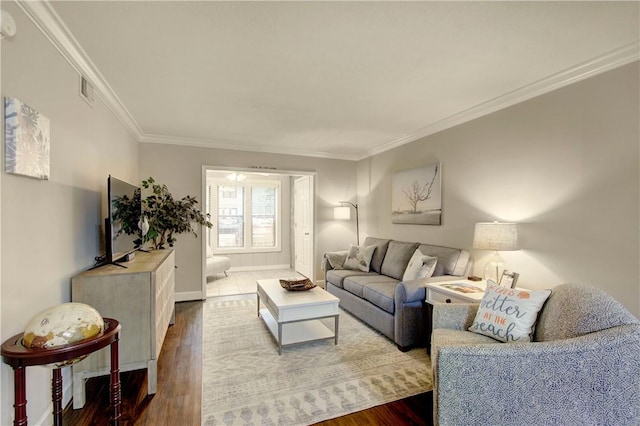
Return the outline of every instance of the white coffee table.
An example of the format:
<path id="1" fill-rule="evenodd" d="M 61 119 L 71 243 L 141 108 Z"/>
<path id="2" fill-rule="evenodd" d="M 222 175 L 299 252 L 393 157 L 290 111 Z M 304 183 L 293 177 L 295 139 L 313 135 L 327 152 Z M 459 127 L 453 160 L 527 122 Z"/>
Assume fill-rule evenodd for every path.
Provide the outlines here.
<path id="1" fill-rule="evenodd" d="M 282 354 L 282 347 L 304 342 L 329 339 L 334 339 L 335 344 L 338 345 L 339 309 L 339 299 L 319 287 L 304 291 L 288 291 L 281 287 L 278 279 L 257 280 L 257 304 L 258 314 L 263 320 L 277 341 L 279 354 Z M 320 319 L 333 317 L 335 322 L 333 331 L 323 324 Z M 266 308 L 260 308 L 260 301 Z"/>

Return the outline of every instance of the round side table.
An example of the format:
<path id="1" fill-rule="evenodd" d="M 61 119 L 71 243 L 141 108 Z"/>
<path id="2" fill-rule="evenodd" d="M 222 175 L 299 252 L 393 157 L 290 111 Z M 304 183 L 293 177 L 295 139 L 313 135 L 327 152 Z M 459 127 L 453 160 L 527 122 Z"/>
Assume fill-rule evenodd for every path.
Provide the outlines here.
<path id="1" fill-rule="evenodd" d="M 121 391 L 118 356 L 118 348 L 119 334 L 121 327 L 117 320 L 104 317 L 105 325 L 105 332 L 95 337 L 71 344 L 48 349 L 35 349 L 27 348 L 22 345 L 23 333 L 18 334 L 5 341 L 2 345 L 1 352 L 3 362 L 11 366 L 14 371 L 14 395 L 15 403 L 14 426 L 27 426 L 26 399 L 26 367 L 31 366 L 61 363 L 85 356 L 110 345 L 110 402 L 112 413 L 110 423 L 119 426 L 121 417 Z M 52 393 L 54 426 L 62 426 L 62 374 L 60 368 L 53 368 Z"/>

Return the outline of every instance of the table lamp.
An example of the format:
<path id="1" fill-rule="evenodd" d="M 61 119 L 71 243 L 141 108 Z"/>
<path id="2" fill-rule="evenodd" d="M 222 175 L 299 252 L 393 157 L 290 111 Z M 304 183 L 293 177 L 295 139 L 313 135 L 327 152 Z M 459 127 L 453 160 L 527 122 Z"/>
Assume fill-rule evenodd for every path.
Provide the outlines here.
<path id="1" fill-rule="evenodd" d="M 484 278 L 493 280 L 498 284 L 500 277 L 500 272 L 506 267 L 503 259 L 498 252 L 503 251 L 510 251 L 519 250 L 517 223 L 501 223 L 496 221 L 491 223 L 476 223 L 474 233 L 473 248 L 483 250 L 494 250 L 493 258 L 486 264 L 484 271 Z"/>

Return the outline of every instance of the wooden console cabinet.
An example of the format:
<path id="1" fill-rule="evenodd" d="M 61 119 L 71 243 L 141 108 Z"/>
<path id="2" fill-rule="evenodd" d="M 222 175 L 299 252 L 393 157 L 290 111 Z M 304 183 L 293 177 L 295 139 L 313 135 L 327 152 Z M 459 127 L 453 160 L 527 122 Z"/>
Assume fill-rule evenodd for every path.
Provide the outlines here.
<path id="1" fill-rule="evenodd" d="M 175 256 L 173 250 L 154 250 L 150 252 L 135 252 L 135 258 L 130 261 L 122 263 L 126 268 L 115 265 L 107 265 L 78 274 L 72 278 L 72 301 L 87 304 L 94 307 L 103 316 L 117 319 L 121 323 L 119 361 L 121 372 L 147 368 L 148 394 L 155 394 L 157 387 L 157 362 L 168 326 L 174 322 Z M 108 351 L 101 350 L 73 365 L 73 409 L 82 408 L 85 402 L 85 382 L 87 378 L 109 374 L 110 359 Z"/>

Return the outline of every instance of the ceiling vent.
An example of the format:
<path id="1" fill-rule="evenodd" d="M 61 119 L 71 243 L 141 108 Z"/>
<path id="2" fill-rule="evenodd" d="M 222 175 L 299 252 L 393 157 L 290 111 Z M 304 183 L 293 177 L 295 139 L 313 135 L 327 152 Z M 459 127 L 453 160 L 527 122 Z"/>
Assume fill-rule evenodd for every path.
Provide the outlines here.
<path id="1" fill-rule="evenodd" d="M 79 93 L 81 98 L 91 106 L 93 106 L 94 100 L 94 89 L 93 87 L 84 76 L 81 76 L 80 83 L 80 89 Z"/>

